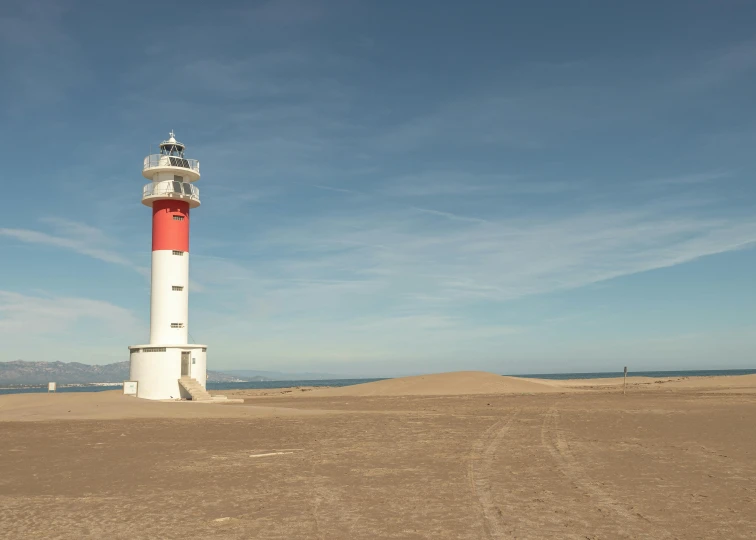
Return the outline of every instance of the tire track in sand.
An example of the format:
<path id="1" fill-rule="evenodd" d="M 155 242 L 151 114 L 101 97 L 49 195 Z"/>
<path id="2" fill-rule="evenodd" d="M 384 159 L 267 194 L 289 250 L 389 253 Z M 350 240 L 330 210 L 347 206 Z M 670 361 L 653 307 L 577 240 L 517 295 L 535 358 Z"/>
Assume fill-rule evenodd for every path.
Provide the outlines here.
<path id="1" fill-rule="evenodd" d="M 488 538 L 504 539 L 508 538 L 504 528 L 503 514 L 500 508 L 494 503 L 491 480 L 491 474 L 497 449 L 506 436 L 510 427 L 519 410 L 514 410 L 509 416 L 496 422 L 485 431 L 474 443 L 468 462 L 468 479 L 471 491 L 477 499 L 482 512 L 482 528 Z"/>
<path id="2" fill-rule="evenodd" d="M 652 522 L 640 513 L 628 510 L 625 504 L 615 498 L 589 477 L 585 469 L 575 458 L 559 427 L 559 413 L 555 408 L 551 408 L 544 416 L 541 432 L 542 444 L 548 449 L 560 472 L 580 490 L 591 498 L 601 511 L 614 515 L 616 523 L 629 536 L 633 538 L 671 539 L 675 537 L 658 524 Z"/>

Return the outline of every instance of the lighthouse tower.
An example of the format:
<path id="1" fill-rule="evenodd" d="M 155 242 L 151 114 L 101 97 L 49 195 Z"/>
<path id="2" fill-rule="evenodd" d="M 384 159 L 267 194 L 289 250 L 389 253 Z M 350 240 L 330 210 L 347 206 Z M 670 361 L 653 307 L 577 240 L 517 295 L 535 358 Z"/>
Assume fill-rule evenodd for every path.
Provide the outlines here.
<path id="1" fill-rule="evenodd" d="M 150 181 L 143 189 L 142 203 L 152 209 L 152 251 L 150 329 L 149 344 L 130 346 L 130 379 L 137 382 L 137 397 L 149 399 L 210 398 L 206 391 L 206 345 L 190 344 L 188 340 L 189 250 L 190 210 L 200 206 L 199 189 L 192 184 L 200 178 L 199 161 L 185 158 L 185 146 L 176 140 L 173 131 L 168 139 L 159 145 L 159 153 L 145 157 L 142 175 Z"/>

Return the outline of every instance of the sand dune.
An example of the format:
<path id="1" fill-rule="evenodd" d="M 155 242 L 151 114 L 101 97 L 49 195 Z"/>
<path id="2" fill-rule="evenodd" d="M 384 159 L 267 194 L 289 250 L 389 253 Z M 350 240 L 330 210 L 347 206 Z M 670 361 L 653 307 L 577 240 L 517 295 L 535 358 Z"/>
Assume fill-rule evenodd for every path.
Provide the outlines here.
<path id="1" fill-rule="evenodd" d="M 466 372 L 455 372 L 405 377 L 355 385 L 346 387 L 322 389 L 309 392 L 305 395 L 314 397 L 349 396 L 361 397 L 374 396 L 387 396 L 458 395 L 501 394 L 523 394 L 564 392 L 570 389 L 556 387 L 546 384 L 542 381 L 530 380 L 498 375 L 486 372 L 470 371 Z"/>
<path id="2" fill-rule="evenodd" d="M 623 378 L 578 379 L 562 380 L 533 379 L 498 375 L 488 372 L 468 371 L 424 375 L 398 378 L 337 388 L 316 389 L 291 396 L 329 397 L 344 396 L 364 397 L 468 395 L 495 394 L 531 394 L 620 390 L 623 385 Z M 756 375 L 736 376 L 686 377 L 665 377 L 657 378 L 636 376 L 627 378 L 628 391 L 643 389 L 650 390 L 698 389 L 704 391 L 745 391 L 756 390 Z"/>
<path id="3" fill-rule="evenodd" d="M 545 394 L 564 393 L 612 393 L 621 391 L 623 378 L 601 379 L 548 380 L 503 376 L 485 372 L 470 371 L 434 374 L 399 378 L 336 388 L 310 388 L 227 391 L 230 396 L 248 398 L 245 405 L 214 405 L 186 402 L 153 402 L 125 396 L 119 391 L 43 394 L 37 393 L 4 395 L 0 397 L 0 421 L 89 420 L 111 420 L 135 418 L 233 418 L 307 415 L 329 413 L 323 410 L 251 405 L 249 400 L 299 398 L 431 396 Z M 648 378 L 650 377 L 628 377 L 628 392 L 669 391 L 682 391 L 691 390 L 708 393 L 732 393 L 745 394 L 756 393 L 756 375 L 736 376 Z"/>
<path id="4" fill-rule="evenodd" d="M 67 419 L 94 420 L 140 418 L 238 418 L 321 414 L 329 411 L 304 410 L 280 407 L 244 405 L 211 405 L 186 402 L 153 402 L 122 395 L 120 391 L 43 394 L 20 394 L 0 396 L 0 421 L 33 421 Z M 518 378 L 483 372 L 470 371 L 434 374 L 399 378 L 336 388 L 307 389 L 295 392 L 290 389 L 278 389 L 274 391 L 244 390 L 227 393 L 241 397 L 252 398 L 271 397 L 287 398 L 372 397 L 539 394 L 586 392 L 613 392 L 622 389 L 622 378 L 604 379 L 547 380 Z M 756 375 L 739 376 L 658 378 L 640 377 L 628 377 L 628 391 L 683 390 L 696 390 L 709 393 L 756 393 Z"/>

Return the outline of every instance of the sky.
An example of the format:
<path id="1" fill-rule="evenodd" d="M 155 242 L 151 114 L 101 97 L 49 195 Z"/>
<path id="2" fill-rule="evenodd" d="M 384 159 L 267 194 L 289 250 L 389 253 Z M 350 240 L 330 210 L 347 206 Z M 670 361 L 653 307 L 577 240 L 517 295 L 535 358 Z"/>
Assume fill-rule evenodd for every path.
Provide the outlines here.
<path id="1" fill-rule="evenodd" d="M 141 204 L 142 159 L 174 130 L 190 157 L 201 161 L 201 207 L 192 211 L 189 333 L 194 342 L 208 344 L 208 369 L 249 369 L 382 376 L 469 369 L 508 373 L 737 368 L 754 367 L 756 344 L 756 106 L 756 3 L 745 1 L 450 1 L 284 0 L 168 3 L 4 0 L 0 5 L 0 340 L 0 360 L 67 361 L 101 364 L 128 360 L 127 345 L 147 342 L 149 323 L 150 210 Z"/>

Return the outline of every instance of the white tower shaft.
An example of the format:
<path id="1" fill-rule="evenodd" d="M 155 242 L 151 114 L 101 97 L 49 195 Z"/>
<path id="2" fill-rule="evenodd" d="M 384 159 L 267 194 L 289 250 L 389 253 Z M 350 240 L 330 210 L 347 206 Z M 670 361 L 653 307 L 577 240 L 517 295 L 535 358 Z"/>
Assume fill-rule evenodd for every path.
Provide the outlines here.
<path id="1" fill-rule="evenodd" d="M 152 253 L 151 292 L 150 321 L 150 344 L 188 344 L 189 251 L 174 255 L 173 250 L 159 250 Z"/>

